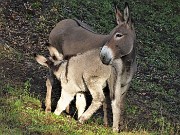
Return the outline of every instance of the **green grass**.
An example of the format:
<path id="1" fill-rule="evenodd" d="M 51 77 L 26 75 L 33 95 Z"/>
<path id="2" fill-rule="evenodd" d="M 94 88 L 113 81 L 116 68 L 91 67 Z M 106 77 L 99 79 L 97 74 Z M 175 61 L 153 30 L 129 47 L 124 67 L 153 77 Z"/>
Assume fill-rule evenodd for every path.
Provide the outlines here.
<path id="1" fill-rule="evenodd" d="M 113 134 L 111 128 L 106 128 L 94 122 L 90 121 L 86 124 L 82 125 L 80 124 L 72 118 L 69 118 L 64 115 L 57 116 L 53 114 L 45 114 L 45 113 L 41 108 L 41 104 L 40 100 L 34 97 L 33 95 L 29 94 L 27 87 L 29 87 L 28 81 L 24 84 L 24 88 L 15 88 L 8 85 L 1 90 L 0 105 L 1 106 L 0 111 L 0 134 L 4 135 L 17 134 L 17 135 L 24 134 L 47 134 L 47 135 L 51 134 L 55 134 L 76 135 L 82 134 L 95 135 L 93 134 L 100 135 Z M 122 134 L 137 134 L 141 133 L 144 134 L 148 134 L 148 133 L 142 130 L 143 131 L 127 132 L 122 132 Z"/>

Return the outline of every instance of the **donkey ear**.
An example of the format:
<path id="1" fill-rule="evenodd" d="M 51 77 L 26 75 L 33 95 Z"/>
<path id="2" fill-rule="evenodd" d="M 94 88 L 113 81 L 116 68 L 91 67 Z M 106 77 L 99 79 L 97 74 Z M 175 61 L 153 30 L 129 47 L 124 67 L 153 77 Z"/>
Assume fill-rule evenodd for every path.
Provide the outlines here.
<path id="1" fill-rule="evenodd" d="M 42 55 L 38 55 L 34 54 L 34 56 L 37 62 L 42 65 L 48 67 L 49 67 L 47 63 L 47 59 L 43 56 Z"/>
<path id="2" fill-rule="evenodd" d="M 124 19 L 120 11 L 118 10 L 117 5 L 115 5 L 115 9 L 116 21 L 118 25 L 122 23 L 124 20 Z"/>
<path id="3" fill-rule="evenodd" d="M 124 19 L 126 23 L 129 23 L 131 21 L 130 14 L 129 6 L 127 2 L 125 2 L 124 16 Z"/>
<path id="4" fill-rule="evenodd" d="M 59 53 L 57 49 L 51 45 L 48 45 L 47 47 L 49 51 L 51 56 L 55 56 L 56 60 L 62 60 L 63 59 L 63 55 Z"/>

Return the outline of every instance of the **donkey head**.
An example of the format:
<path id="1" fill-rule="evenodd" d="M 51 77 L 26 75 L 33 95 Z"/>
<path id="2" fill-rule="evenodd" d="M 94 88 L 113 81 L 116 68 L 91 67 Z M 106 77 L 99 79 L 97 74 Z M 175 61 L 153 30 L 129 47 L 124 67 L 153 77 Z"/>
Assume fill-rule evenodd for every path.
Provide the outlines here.
<path id="1" fill-rule="evenodd" d="M 50 56 L 47 58 L 41 55 L 34 54 L 34 56 L 37 62 L 42 65 L 47 67 L 53 71 L 55 75 L 59 76 L 60 72 L 59 70 L 60 70 L 61 63 L 62 65 L 65 61 L 64 62 L 62 54 L 59 53 L 56 48 L 55 48 L 49 44 L 48 45 L 47 47 L 50 53 Z"/>
<path id="2" fill-rule="evenodd" d="M 126 2 L 125 4 L 124 15 L 122 15 L 120 11 L 117 9 L 117 5 L 115 8 L 116 21 L 118 25 L 114 28 L 110 34 L 110 38 L 106 43 L 101 50 L 100 55 L 101 61 L 105 64 L 111 64 L 114 59 L 120 58 L 124 56 L 129 54 L 133 50 L 133 46 L 135 41 L 135 37 L 136 37 L 134 28 L 133 23 L 131 19 L 129 8 L 128 4 Z"/>

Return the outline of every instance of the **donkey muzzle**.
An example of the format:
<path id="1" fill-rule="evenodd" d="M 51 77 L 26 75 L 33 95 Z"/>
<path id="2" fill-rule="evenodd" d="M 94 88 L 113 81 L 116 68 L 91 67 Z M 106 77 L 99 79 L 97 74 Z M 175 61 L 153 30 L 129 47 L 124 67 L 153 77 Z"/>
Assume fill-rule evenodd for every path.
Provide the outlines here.
<path id="1" fill-rule="evenodd" d="M 108 65 L 112 63 L 113 57 L 113 53 L 111 49 L 109 47 L 105 46 L 101 49 L 100 54 L 100 58 L 103 64 Z"/>

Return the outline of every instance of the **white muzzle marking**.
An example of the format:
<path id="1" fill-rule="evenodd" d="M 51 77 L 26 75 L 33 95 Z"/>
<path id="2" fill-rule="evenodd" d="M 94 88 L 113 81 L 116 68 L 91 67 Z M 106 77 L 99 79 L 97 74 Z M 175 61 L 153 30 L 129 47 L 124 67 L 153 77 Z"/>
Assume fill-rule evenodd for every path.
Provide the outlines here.
<path id="1" fill-rule="evenodd" d="M 113 57 L 113 53 L 111 49 L 109 47 L 105 46 L 101 49 L 100 56 L 101 60 L 103 63 L 104 64 L 108 65 L 112 63 Z"/>

